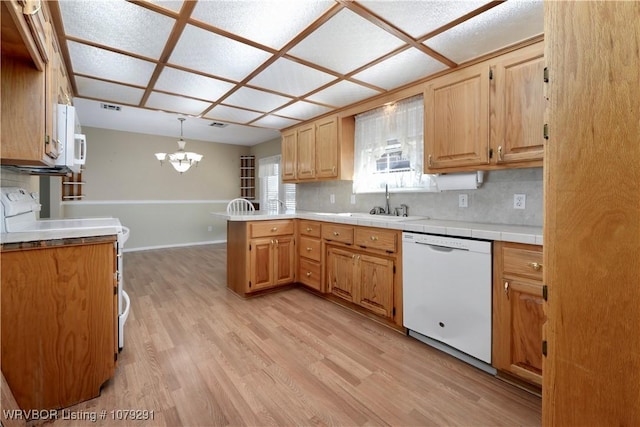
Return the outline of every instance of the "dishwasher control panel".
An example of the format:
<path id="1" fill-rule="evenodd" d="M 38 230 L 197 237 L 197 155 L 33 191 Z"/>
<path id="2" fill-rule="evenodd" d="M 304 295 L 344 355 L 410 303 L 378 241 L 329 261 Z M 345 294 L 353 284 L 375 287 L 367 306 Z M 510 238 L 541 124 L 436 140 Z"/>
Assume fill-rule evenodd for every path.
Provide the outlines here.
<path id="1" fill-rule="evenodd" d="M 491 244 L 487 245 L 488 242 L 461 238 L 457 238 L 446 236 L 435 235 L 407 232 L 403 232 L 403 242 L 408 243 L 413 242 L 419 244 L 429 245 L 468 251 L 490 253 L 491 249 Z"/>

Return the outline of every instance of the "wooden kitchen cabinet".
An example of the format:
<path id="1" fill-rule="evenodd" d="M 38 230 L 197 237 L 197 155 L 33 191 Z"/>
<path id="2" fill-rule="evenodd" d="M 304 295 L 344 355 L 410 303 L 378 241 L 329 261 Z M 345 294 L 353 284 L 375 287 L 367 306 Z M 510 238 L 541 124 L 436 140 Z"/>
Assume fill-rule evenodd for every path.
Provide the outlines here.
<path id="1" fill-rule="evenodd" d="M 65 241 L 46 241 L 19 247 L 3 244 L 1 256 L 1 337 L 3 344 L 1 352 L 2 371 L 21 409 L 51 409 L 67 407 L 98 396 L 102 385 L 115 374 L 118 346 L 118 321 L 115 235 L 97 238 L 69 239 Z"/>
<path id="2" fill-rule="evenodd" d="M 542 278 L 542 246 L 528 245 L 504 242 L 494 242 L 493 324 L 493 365 L 498 371 L 535 385 L 540 386 L 542 381 L 542 330 L 545 320 Z"/>
<path id="3" fill-rule="evenodd" d="M 314 121 L 283 132 L 282 137 L 283 168 L 282 179 L 286 182 L 303 182 L 313 180 L 342 179 L 351 179 L 353 174 L 353 165 L 354 121 L 353 117 L 340 118 L 336 116 L 332 116 Z"/>
<path id="4" fill-rule="evenodd" d="M 542 167 L 543 147 L 543 119 L 544 107 L 543 84 L 543 43 L 537 43 L 460 70 L 452 72 L 429 82 L 424 90 L 425 114 L 424 161 L 428 172 L 433 173 L 498 169 L 506 167 Z"/>
<path id="5" fill-rule="evenodd" d="M 361 307 L 372 313 L 387 319 L 394 320 L 397 324 L 402 325 L 401 313 L 395 310 L 397 303 L 401 301 L 401 277 L 396 267 L 399 263 L 399 231 L 370 227 L 351 226 L 339 224 L 322 223 L 322 235 L 326 245 L 326 282 L 327 292 Z"/>
<path id="6" fill-rule="evenodd" d="M 263 290 L 293 283 L 295 278 L 295 255 L 294 224 L 293 220 L 267 220 L 246 222 L 238 221 L 227 221 L 227 275 L 228 287 L 235 292 L 244 296 Z"/>
<path id="7" fill-rule="evenodd" d="M 298 220 L 298 237 L 297 241 L 298 253 L 298 270 L 297 278 L 298 282 L 317 291 L 324 292 L 324 288 L 322 285 L 322 268 L 321 270 L 322 255 L 321 226 L 319 222 L 306 220 Z"/>

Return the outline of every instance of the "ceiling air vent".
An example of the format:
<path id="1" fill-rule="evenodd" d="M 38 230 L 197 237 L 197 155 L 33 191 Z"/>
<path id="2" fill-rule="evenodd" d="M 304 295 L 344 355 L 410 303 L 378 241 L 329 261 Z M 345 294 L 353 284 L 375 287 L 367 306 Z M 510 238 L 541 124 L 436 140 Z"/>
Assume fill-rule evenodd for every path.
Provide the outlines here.
<path id="1" fill-rule="evenodd" d="M 217 122 L 213 121 L 209 126 L 217 128 L 223 128 L 228 126 L 228 123 Z"/>
<path id="2" fill-rule="evenodd" d="M 121 106 L 110 104 L 101 103 L 100 106 L 102 109 L 114 111 L 121 111 Z"/>

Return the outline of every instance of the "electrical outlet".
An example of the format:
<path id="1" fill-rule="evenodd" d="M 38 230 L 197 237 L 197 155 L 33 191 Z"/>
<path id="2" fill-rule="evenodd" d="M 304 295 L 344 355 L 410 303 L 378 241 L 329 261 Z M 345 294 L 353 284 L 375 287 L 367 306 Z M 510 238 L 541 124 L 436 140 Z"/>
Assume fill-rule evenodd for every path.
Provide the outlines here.
<path id="1" fill-rule="evenodd" d="M 356 195 L 354 194 L 352 194 L 350 199 L 350 203 L 352 204 L 356 204 Z"/>
<path id="2" fill-rule="evenodd" d="M 335 194 L 330 194 L 330 203 L 333 204 L 335 203 Z"/>
<path id="3" fill-rule="evenodd" d="M 514 200 L 513 205 L 514 209 L 525 209 L 526 205 L 526 195 L 524 194 L 514 194 Z"/>
<path id="4" fill-rule="evenodd" d="M 459 207 L 462 208 L 467 208 L 468 206 L 468 195 L 466 194 L 459 194 Z"/>
<path id="5" fill-rule="evenodd" d="M 213 226 L 211 225 L 208 226 L 208 231 L 211 232 L 213 231 Z"/>

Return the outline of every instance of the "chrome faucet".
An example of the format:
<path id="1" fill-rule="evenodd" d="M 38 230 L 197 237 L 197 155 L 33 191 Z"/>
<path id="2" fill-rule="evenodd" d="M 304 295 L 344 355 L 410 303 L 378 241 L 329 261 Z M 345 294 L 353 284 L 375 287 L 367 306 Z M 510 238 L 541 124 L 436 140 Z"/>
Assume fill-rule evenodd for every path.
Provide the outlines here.
<path id="1" fill-rule="evenodd" d="M 385 184 L 385 189 L 386 207 L 385 212 L 388 216 L 389 215 L 391 214 L 390 203 L 390 197 L 388 189 L 388 184 Z"/>

